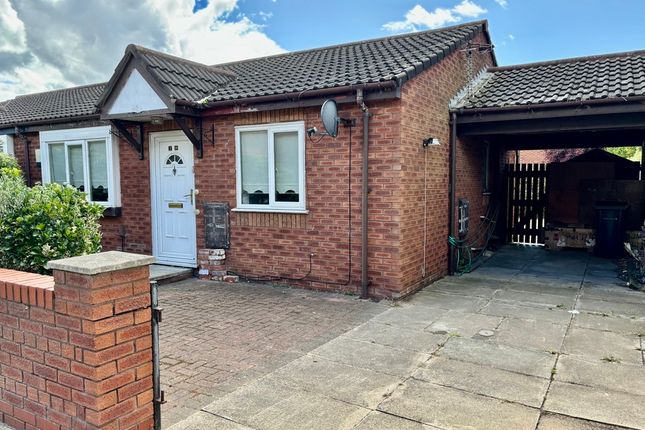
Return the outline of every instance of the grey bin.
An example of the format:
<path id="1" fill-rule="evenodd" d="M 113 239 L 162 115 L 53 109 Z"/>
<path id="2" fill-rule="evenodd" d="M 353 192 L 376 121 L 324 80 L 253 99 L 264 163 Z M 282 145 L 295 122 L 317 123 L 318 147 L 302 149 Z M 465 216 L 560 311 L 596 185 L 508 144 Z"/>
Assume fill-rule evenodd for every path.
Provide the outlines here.
<path id="1" fill-rule="evenodd" d="M 625 217 L 625 212 L 628 208 L 629 204 L 625 202 L 608 201 L 606 202 L 597 202 L 593 205 L 596 210 L 596 230 L 595 234 L 596 240 L 594 251 L 596 256 L 607 258 L 620 258 L 624 253 L 623 242 L 625 231 L 625 227 L 624 223 Z"/>

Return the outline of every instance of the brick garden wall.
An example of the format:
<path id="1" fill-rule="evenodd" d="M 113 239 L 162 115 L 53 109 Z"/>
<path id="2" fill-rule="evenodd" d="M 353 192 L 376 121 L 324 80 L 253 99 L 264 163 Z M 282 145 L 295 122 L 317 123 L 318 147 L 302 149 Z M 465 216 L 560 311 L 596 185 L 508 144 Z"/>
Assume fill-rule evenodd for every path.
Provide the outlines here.
<path id="1" fill-rule="evenodd" d="M 53 277 L 0 269 L 0 420 L 19 430 L 110 429 L 150 429 L 152 425 L 152 367 L 149 282 L 147 265 L 93 276 L 56 270 Z"/>
<path id="2" fill-rule="evenodd" d="M 424 72 L 404 85 L 402 91 L 401 145 L 403 173 L 401 196 L 401 274 L 402 294 L 413 291 L 428 282 L 445 275 L 448 267 L 447 255 L 448 219 L 449 153 L 450 138 L 449 107 L 450 100 L 468 83 L 465 54 L 457 50 L 429 70 Z M 483 147 L 458 139 L 457 146 L 457 188 L 456 197 L 467 197 L 471 203 L 470 217 L 474 225 L 485 209 L 482 179 Z M 424 268 L 423 255 L 424 232 L 423 217 L 424 173 L 427 156 L 427 231 L 426 262 Z M 491 55 L 474 53 L 473 69 L 476 73 L 487 65 L 492 65 Z M 441 145 L 422 149 L 422 139 L 432 137 L 440 139 Z M 475 42 L 486 43 L 485 37 L 481 34 L 474 38 Z"/>

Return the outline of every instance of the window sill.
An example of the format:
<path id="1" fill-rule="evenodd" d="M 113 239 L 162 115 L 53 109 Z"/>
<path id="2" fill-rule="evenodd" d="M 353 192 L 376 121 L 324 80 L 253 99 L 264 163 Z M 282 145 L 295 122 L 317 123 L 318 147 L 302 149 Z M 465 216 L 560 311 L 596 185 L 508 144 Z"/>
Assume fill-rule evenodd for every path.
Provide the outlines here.
<path id="1" fill-rule="evenodd" d="M 297 214 L 308 214 L 310 210 L 304 209 L 298 209 L 276 208 L 268 208 L 264 209 L 256 208 L 232 208 L 231 211 L 234 212 L 243 212 L 266 213 L 274 213 Z"/>

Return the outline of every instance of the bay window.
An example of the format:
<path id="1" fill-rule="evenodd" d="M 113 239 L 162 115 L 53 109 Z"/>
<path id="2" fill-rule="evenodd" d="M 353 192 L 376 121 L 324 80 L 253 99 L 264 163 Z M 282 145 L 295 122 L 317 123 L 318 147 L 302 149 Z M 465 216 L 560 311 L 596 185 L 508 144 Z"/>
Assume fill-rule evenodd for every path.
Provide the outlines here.
<path id="1" fill-rule="evenodd" d="M 305 193 L 304 142 L 304 121 L 264 125 L 236 127 L 237 206 L 237 210 L 284 212 L 306 212 Z"/>
<path id="2" fill-rule="evenodd" d="M 85 193 L 89 201 L 97 203 L 107 207 L 120 207 L 118 157 L 118 144 L 110 133 L 110 126 L 40 132 L 41 149 L 43 156 L 43 183 L 56 183 L 72 186 Z"/>

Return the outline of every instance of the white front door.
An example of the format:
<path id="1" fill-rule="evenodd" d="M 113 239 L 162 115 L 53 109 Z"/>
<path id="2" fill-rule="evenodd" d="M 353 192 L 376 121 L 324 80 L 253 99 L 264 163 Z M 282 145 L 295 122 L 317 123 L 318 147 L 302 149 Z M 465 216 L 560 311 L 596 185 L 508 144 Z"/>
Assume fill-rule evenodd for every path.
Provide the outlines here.
<path id="1" fill-rule="evenodd" d="M 190 267 L 196 267 L 196 227 L 193 146 L 181 131 L 173 132 L 150 133 L 150 139 L 152 230 L 153 253 L 158 263 Z"/>

